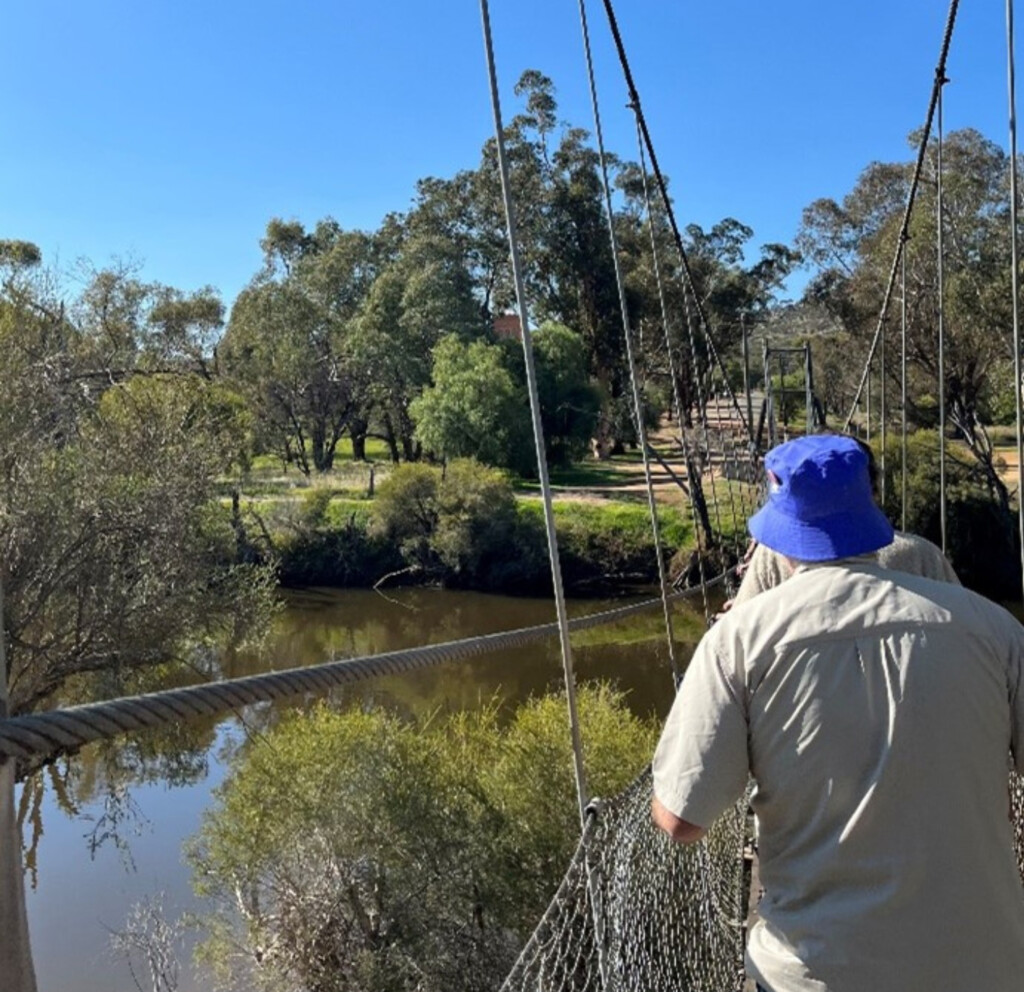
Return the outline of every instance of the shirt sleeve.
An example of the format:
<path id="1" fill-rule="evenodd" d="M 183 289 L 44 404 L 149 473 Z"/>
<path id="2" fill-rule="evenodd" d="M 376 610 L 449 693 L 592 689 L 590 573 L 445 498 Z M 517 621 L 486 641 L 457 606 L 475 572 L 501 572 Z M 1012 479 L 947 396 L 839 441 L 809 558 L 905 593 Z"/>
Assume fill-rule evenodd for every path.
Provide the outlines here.
<path id="1" fill-rule="evenodd" d="M 654 792 L 659 801 L 675 815 L 699 827 L 708 828 L 720 814 L 743 794 L 748 778 L 747 722 L 742 689 L 729 674 L 734 666 L 724 667 L 714 647 L 712 634 L 704 638 L 694 654 L 678 692 L 655 753 L 653 764 Z"/>

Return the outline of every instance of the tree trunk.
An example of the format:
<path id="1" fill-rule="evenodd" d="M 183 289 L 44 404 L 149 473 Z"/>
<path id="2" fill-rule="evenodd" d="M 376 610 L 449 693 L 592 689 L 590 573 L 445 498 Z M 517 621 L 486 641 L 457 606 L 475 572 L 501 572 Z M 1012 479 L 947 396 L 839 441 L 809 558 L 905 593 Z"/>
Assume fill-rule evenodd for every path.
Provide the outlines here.
<path id="1" fill-rule="evenodd" d="M 414 426 L 407 412 L 403 408 L 399 413 L 400 423 L 401 443 L 404 457 L 406 461 L 414 461 L 418 459 L 417 446 L 414 439 Z"/>
<path id="2" fill-rule="evenodd" d="M 400 463 L 400 454 L 397 441 L 391 420 L 389 415 L 385 415 L 383 418 L 385 433 L 385 440 L 388 445 L 391 461 L 395 464 Z"/>
<path id="3" fill-rule="evenodd" d="M 690 486 L 690 497 L 698 519 L 699 525 L 705 536 L 706 549 L 715 546 L 717 542 L 711 524 L 705 495 L 703 489 L 700 471 L 693 456 L 686 458 L 687 476 Z"/>
<path id="4" fill-rule="evenodd" d="M 352 441 L 353 455 L 353 459 L 359 461 L 366 461 L 366 441 L 368 426 L 367 422 L 362 419 L 352 419 L 350 427 L 350 432 Z"/>
<path id="5" fill-rule="evenodd" d="M 316 470 L 321 473 L 327 473 L 333 466 L 333 448 L 328 443 L 326 427 L 322 422 L 316 421 L 313 425 L 310 438 L 313 463 Z"/>

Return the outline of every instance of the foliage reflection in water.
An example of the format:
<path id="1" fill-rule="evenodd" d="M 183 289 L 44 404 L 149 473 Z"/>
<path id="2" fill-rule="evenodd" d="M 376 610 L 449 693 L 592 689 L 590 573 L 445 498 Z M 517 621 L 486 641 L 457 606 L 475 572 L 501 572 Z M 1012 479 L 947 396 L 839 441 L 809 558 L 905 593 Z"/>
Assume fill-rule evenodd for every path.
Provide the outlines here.
<path id="1" fill-rule="evenodd" d="M 109 953 L 109 928 L 119 928 L 132 904 L 162 892 L 169 916 L 195 906 L 180 852 L 184 840 L 195 833 L 213 788 L 223 780 L 227 759 L 245 742 L 246 732 L 234 718 L 171 728 L 165 733 L 103 749 L 94 748 L 26 788 L 26 844 L 37 835 L 38 885 L 29 895 L 29 912 L 40 988 L 105 992 L 134 988 L 124 965 Z M 225 678 L 422 645 L 550 622 L 555 617 L 551 600 L 522 599 L 428 589 L 390 591 L 387 597 L 367 591 L 311 590 L 290 594 L 267 642 L 260 650 L 224 651 L 214 667 Z M 405 718 L 477 709 L 499 697 L 504 701 L 503 719 L 526 698 L 559 688 L 562 678 L 557 638 L 524 649 L 503 652 L 352 686 L 335 697 L 340 705 L 379 706 Z M 638 716 L 667 713 L 672 693 L 660 610 L 654 609 L 638 618 L 573 635 L 574 655 L 579 680 L 608 680 L 624 690 L 629 708 Z M 686 658 L 704 628 L 702 616 L 681 607 L 675 635 L 688 643 L 680 653 Z M 244 714 L 247 726 L 261 731 L 275 722 L 281 708 L 257 707 Z M 570 603 L 572 615 L 583 615 L 623 603 L 593 600 Z M 185 967 L 179 983 L 182 992 L 207 987 Z"/>

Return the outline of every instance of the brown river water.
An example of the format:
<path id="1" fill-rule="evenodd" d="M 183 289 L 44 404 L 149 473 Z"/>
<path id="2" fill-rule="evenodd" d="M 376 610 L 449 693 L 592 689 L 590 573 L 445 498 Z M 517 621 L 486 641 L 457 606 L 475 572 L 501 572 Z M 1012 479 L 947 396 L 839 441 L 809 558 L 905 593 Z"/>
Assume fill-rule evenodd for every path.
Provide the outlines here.
<path id="1" fill-rule="evenodd" d="M 110 931 L 120 928 L 133 903 L 160 895 L 169 919 L 196 907 L 182 855 L 182 842 L 195 833 L 213 790 L 224 779 L 227 756 L 245 740 L 245 730 L 235 717 L 189 731 L 184 756 L 168 753 L 163 761 L 140 762 L 130 748 L 125 751 L 127 798 L 113 807 L 104 804 L 105 786 L 95 755 L 84 755 L 70 794 L 77 811 L 63 809 L 53 785 L 47 781 L 36 823 L 36 883 L 26 894 L 39 989 L 49 992 L 132 992 L 136 987 L 125 963 L 110 951 Z M 553 601 L 425 589 L 390 592 L 315 590 L 290 594 L 267 642 L 260 650 L 224 651 L 218 666 L 224 678 L 441 642 L 554 621 Z M 342 703 L 383 706 L 403 714 L 476 708 L 498 696 L 511 705 L 564 684 L 557 637 L 526 648 L 495 653 L 398 676 L 369 680 L 343 690 Z M 578 680 L 610 680 L 628 693 L 629 706 L 639 714 L 665 715 L 673 695 L 660 607 L 623 622 L 574 635 L 574 658 Z M 675 607 L 676 637 L 685 662 L 705 625 L 699 602 Z M 179 992 L 197 992 L 211 988 L 210 981 L 183 960 Z M 632 600 L 570 602 L 571 615 L 594 613 Z M 33 827 L 26 823 L 25 841 L 31 843 Z M 253 717 L 266 721 L 266 711 Z"/>

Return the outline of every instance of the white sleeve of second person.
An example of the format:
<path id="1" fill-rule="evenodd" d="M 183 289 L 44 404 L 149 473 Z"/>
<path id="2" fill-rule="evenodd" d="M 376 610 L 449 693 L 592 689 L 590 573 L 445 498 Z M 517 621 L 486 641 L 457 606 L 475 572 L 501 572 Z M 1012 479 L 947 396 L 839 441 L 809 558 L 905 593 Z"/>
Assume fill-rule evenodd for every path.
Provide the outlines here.
<path id="1" fill-rule="evenodd" d="M 702 640 L 690 663 L 671 710 L 653 759 L 654 792 L 659 801 L 676 816 L 699 827 L 709 828 L 717 817 L 742 795 L 748 779 L 747 722 L 742 690 L 729 675 L 733 665 L 724 665 L 712 645 L 718 640 L 712 632 Z"/>

